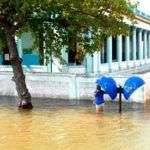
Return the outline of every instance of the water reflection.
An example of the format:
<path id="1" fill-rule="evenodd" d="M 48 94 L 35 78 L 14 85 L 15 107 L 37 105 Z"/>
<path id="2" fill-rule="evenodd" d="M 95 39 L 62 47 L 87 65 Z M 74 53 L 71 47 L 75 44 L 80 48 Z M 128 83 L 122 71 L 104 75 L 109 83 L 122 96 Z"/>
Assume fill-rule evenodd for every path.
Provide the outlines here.
<path id="1" fill-rule="evenodd" d="M 150 125 L 150 106 L 148 103 L 144 105 L 132 103 L 123 105 L 123 111 L 122 115 L 118 114 L 118 106 L 116 103 L 106 104 L 104 113 L 96 114 L 91 102 L 82 102 L 74 103 L 66 101 L 35 100 L 34 99 L 34 104 L 35 108 L 31 111 L 18 111 L 16 108 L 12 98 L 5 98 L 5 101 L 0 101 L 0 149 L 3 150 L 50 150 L 48 149 L 57 150 L 84 150 L 88 149 L 93 150 L 133 150 L 149 150 L 150 146 L 149 141 Z"/>

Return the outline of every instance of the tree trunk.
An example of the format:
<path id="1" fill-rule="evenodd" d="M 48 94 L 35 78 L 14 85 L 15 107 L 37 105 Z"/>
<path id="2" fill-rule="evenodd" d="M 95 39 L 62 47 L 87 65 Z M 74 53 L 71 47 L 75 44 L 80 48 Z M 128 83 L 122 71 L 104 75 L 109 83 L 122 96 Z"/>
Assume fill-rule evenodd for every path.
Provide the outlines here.
<path id="1" fill-rule="evenodd" d="M 16 45 L 15 38 L 15 34 L 13 33 L 16 33 L 12 31 L 11 28 L 5 28 L 5 32 L 7 40 L 7 44 L 9 49 L 11 65 L 12 65 L 14 75 L 13 80 L 14 81 L 16 85 L 16 89 L 18 94 L 19 100 L 19 108 L 26 109 L 32 109 L 33 107 L 31 101 L 31 96 L 26 86 L 25 80 L 25 76 L 23 72 L 23 70 L 21 64 L 21 59 L 19 57 Z"/>

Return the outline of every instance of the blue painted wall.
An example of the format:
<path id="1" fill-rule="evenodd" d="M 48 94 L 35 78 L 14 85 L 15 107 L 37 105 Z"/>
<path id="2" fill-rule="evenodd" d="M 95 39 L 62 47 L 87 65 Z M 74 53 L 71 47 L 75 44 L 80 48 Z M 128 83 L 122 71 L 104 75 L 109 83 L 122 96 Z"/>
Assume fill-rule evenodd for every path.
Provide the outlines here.
<path id="1" fill-rule="evenodd" d="M 3 61 L 3 57 L 4 56 L 0 55 L 0 65 L 2 65 Z"/>
<path id="2" fill-rule="evenodd" d="M 23 56 L 22 57 L 23 61 L 22 64 L 27 66 L 34 65 L 39 65 L 39 56 L 38 52 L 33 50 L 32 47 L 33 49 L 33 44 L 34 40 L 31 33 L 30 32 L 26 32 L 24 33 L 23 33 L 21 37 L 22 43 L 21 47 L 22 47 L 23 52 Z"/>
<path id="3" fill-rule="evenodd" d="M 23 63 L 21 64 L 29 66 L 32 65 L 39 65 L 39 55 L 37 54 L 24 54 L 22 60 L 23 58 Z M 0 65 L 4 64 L 3 63 L 3 57 L 4 56 L 0 55 Z"/>
<path id="4" fill-rule="evenodd" d="M 22 58 L 23 60 L 22 64 L 25 65 L 29 66 L 32 65 L 39 65 L 39 55 L 37 54 L 24 54 Z"/>

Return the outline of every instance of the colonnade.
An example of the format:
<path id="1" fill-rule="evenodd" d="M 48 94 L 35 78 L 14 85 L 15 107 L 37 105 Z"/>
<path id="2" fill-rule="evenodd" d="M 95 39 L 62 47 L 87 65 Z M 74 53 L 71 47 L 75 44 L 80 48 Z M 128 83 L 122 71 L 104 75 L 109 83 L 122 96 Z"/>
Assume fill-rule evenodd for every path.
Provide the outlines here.
<path id="1" fill-rule="evenodd" d="M 143 65 L 146 63 L 150 63 L 150 30 L 146 30 L 141 28 L 133 27 L 132 30 L 131 34 L 126 36 L 120 35 L 116 36 L 115 39 L 115 48 L 114 45 L 114 37 L 110 36 L 106 38 L 105 44 L 105 48 L 102 50 L 104 51 L 96 52 L 92 55 L 93 56 L 87 55 L 85 63 L 86 72 L 89 73 L 93 73 L 97 74 L 105 72 L 112 72 L 118 70 L 129 69 L 130 67 L 134 67 L 138 66 Z M 19 39 L 16 39 L 19 56 L 22 57 L 23 53 L 22 48 L 22 40 L 18 38 Z M 68 59 L 68 54 L 63 49 L 63 56 L 67 62 Z M 102 57 L 104 57 L 105 61 L 106 62 L 102 62 Z M 114 58 L 114 52 L 115 54 L 115 61 Z"/>
<path id="2" fill-rule="evenodd" d="M 119 35 L 115 37 L 116 39 L 116 60 L 114 63 L 113 57 L 114 50 L 113 47 L 113 37 L 111 36 L 107 37 L 106 42 L 106 47 L 104 50 L 106 55 L 103 57 L 106 57 L 106 61 L 107 62 L 103 63 L 100 61 L 101 59 L 102 52 L 97 52 L 92 56 L 87 56 L 86 61 L 87 63 L 88 61 L 92 63 L 92 65 L 86 65 L 86 69 L 88 73 L 99 73 L 104 71 L 101 70 L 104 70 L 102 67 L 105 67 L 105 72 L 111 72 L 115 69 L 116 70 L 126 69 L 132 67 L 143 65 L 150 62 L 150 31 L 146 30 L 141 28 L 133 27 L 131 33 L 133 34 L 127 36 Z M 123 52 L 125 53 L 124 60 L 123 59 Z M 114 69 L 114 64 L 117 66 Z M 121 65 L 124 64 L 124 67 Z M 124 41 L 123 39 L 124 37 Z M 123 45 L 124 43 L 124 47 Z M 92 58 L 92 62 L 91 60 Z"/>

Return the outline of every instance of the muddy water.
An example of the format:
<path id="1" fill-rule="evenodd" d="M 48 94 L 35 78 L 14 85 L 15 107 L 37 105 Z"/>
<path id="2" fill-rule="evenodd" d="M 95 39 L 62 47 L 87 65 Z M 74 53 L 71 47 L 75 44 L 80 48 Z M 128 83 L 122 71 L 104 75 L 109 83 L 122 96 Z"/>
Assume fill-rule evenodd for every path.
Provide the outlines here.
<path id="1" fill-rule="evenodd" d="M 7 98 L 1 98 L 0 103 L 0 150 L 142 150 L 150 150 L 150 105 L 148 104 L 143 105 L 139 104 L 124 104 L 122 115 L 118 114 L 118 108 L 117 104 L 112 103 L 106 104 L 104 112 L 97 115 L 93 106 L 91 102 L 70 102 L 66 101 L 34 100 L 34 109 L 28 112 L 26 111 L 21 111 L 17 110 L 13 99 Z"/>

